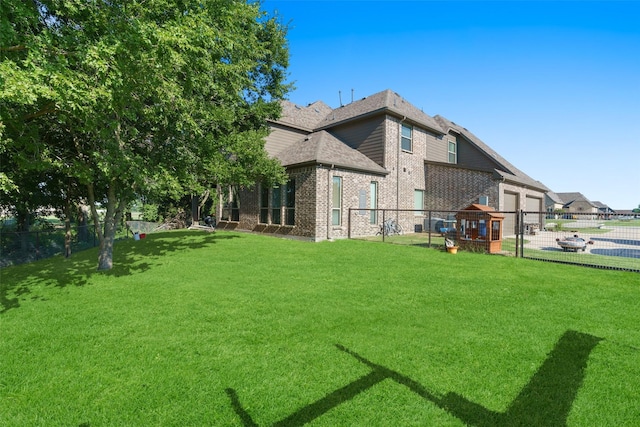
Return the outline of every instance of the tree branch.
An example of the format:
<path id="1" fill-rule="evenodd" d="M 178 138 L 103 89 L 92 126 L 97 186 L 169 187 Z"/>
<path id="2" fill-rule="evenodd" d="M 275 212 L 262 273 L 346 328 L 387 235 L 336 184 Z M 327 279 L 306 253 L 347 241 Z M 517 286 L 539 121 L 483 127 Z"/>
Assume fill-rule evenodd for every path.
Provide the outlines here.
<path id="1" fill-rule="evenodd" d="M 91 213 L 94 220 L 94 226 L 95 230 L 98 235 L 98 239 L 102 247 L 103 237 L 103 232 L 100 226 L 99 217 L 95 203 L 95 198 L 94 187 L 92 183 L 87 185 L 89 208 L 90 206 Z"/>
<path id="2" fill-rule="evenodd" d="M 9 52 L 25 50 L 27 49 L 25 45 L 13 45 L 15 46 L 4 47 L 0 47 L 0 51 L 5 51 Z"/>
<path id="3" fill-rule="evenodd" d="M 56 112 L 57 110 L 55 107 L 55 103 L 51 102 L 38 111 L 34 113 L 28 114 L 24 116 L 23 115 L 23 120 L 26 122 L 30 121 L 39 117 Z"/>

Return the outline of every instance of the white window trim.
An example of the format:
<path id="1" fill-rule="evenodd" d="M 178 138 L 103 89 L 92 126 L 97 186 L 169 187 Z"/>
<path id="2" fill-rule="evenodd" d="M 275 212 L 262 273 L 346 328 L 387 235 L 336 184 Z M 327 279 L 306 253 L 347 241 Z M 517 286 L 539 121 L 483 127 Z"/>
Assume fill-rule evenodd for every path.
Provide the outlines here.
<path id="1" fill-rule="evenodd" d="M 416 211 L 414 211 L 414 215 L 417 216 L 423 216 L 424 214 L 423 208 L 424 209 L 425 190 L 421 189 L 415 189 L 414 192 L 414 208 Z M 422 206 L 418 207 L 416 205 L 416 195 L 419 193 L 421 196 L 421 202 Z M 421 211 L 417 211 L 418 209 Z"/>
<path id="2" fill-rule="evenodd" d="M 458 162 L 458 149 L 457 151 L 458 146 L 457 141 L 447 140 L 447 159 L 448 163 L 453 164 L 457 164 Z M 455 151 L 450 151 L 451 144 L 453 144 Z M 454 160 L 452 163 L 450 158 L 452 153 L 454 156 Z"/>
<path id="3" fill-rule="evenodd" d="M 402 151 L 412 153 L 413 151 L 413 136 L 414 130 L 413 126 L 402 123 L 401 122 L 400 131 L 400 146 Z M 409 137 L 405 137 L 402 132 L 405 127 L 409 129 L 410 131 L 410 135 Z M 403 141 L 405 138 L 409 140 L 409 145 L 410 145 L 409 149 L 404 148 L 403 145 Z"/>
<path id="4" fill-rule="evenodd" d="M 332 201 L 331 218 L 331 222 L 332 226 L 337 227 L 342 226 L 343 200 L 343 178 L 340 176 L 332 176 Z M 335 185 L 337 179 L 340 185 L 340 194 L 338 195 L 339 199 L 339 207 L 334 206 L 335 196 L 336 196 L 333 192 Z M 334 224 L 333 218 L 336 211 L 338 212 L 338 224 Z"/>

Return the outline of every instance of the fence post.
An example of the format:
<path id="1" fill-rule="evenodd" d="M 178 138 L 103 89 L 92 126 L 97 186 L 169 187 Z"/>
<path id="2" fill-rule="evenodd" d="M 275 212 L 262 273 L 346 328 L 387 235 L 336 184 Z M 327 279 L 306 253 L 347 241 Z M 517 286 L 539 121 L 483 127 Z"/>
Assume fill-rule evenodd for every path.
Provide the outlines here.
<path id="1" fill-rule="evenodd" d="M 382 242 L 386 241 L 385 240 L 385 224 L 386 218 L 385 220 L 386 214 L 385 216 L 386 211 L 384 208 L 382 211 L 382 228 L 381 226 L 382 234 Z"/>
<path id="2" fill-rule="evenodd" d="M 519 210 L 519 222 L 520 226 L 519 229 L 520 243 L 519 250 L 521 259 L 522 258 L 524 257 L 524 233 L 525 229 L 524 220 L 525 213 L 524 210 Z"/>
<path id="3" fill-rule="evenodd" d="M 351 239 L 351 212 L 353 208 L 348 208 L 348 219 L 347 223 L 348 227 L 348 239 Z"/>
<path id="4" fill-rule="evenodd" d="M 430 209 L 428 212 L 428 230 L 426 230 L 428 233 L 428 247 L 431 248 L 431 226 L 432 222 L 431 220 L 432 216 L 432 212 Z"/>
<path id="5" fill-rule="evenodd" d="M 521 222 L 520 214 L 520 210 L 517 210 L 516 213 L 515 229 L 516 233 L 515 251 L 515 255 L 517 259 L 519 255 L 520 241 L 520 220 Z"/>

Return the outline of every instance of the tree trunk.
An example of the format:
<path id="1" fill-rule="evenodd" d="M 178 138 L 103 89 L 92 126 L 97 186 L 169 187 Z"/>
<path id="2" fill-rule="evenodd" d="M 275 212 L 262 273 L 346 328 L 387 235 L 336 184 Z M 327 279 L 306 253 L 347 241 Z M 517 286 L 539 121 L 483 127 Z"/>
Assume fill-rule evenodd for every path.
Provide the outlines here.
<path id="1" fill-rule="evenodd" d="M 116 225 L 113 220 L 113 215 L 111 219 L 105 218 L 104 226 L 104 230 L 100 244 L 98 259 L 98 270 L 110 270 L 113 266 L 113 248 L 115 239 Z"/>
<path id="2" fill-rule="evenodd" d="M 69 258 L 71 255 L 71 243 L 72 237 L 71 226 L 71 222 L 69 217 L 65 217 L 65 248 L 64 255 L 65 253 L 65 258 Z"/>
<path id="3" fill-rule="evenodd" d="M 118 201 L 115 188 L 116 184 L 112 182 L 107 191 L 107 198 L 106 211 L 103 225 L 101 228 L 95 200 L 95 195 L 92 183 L 88 185 L 89 203 L 96 227 L 96 231 L 99 241 L 98 271 L 110 270 L 113 266 L 113 253 L 116 231 L 126 204 L 124 200 Z"/>
<path id="4" fill-rule="evenodd" d="M 88 220 L 89 210 L 87 206 L 81 203 L 78 207 L 78 241 L 85 243 L 89 241 L 88 228 Z"/>
<path id="5" fill-rule="evenodd" d="M 69 185 L 65 200 L 65 208 L 64 206 L 65 214 L 65 258 L 69 258 L 71 255 L 71 242 L 72 238 L 71 227 L 71 201 L 70 197 L 71 185 Z"/>
<path id="6" fill-rule="evenodd" d="M 29 252 L 29 244 L 30 214 L 28 210 L 20 204 L 16 208 L 16 230 L 20 238 L 20 246 L 21 252 L 25 257 Z"/>

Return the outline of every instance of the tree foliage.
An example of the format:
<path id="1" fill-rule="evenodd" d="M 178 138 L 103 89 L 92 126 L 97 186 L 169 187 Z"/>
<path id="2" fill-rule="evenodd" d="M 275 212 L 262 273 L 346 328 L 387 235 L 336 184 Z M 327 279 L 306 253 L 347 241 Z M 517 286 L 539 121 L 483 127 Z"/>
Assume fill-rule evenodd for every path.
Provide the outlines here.
<path id="1" fill-rule="evenodd" d="M 207 183 L 248 184 L 256 181 L 283 182 L 284 169 L 263 150 L 267 131 L 266 120 L 276 118 L 280 112 L 278 103 L 291 87 L 285 82 L 288 57 L 285 28 L 277 19 L 262 12 L 259 3 L 235 0 L 43 0 L 39 1 L 5 0 L 1 4 L 0 39 L 0 155 L 3 161 L 0 188 L 4 193 L 20 191 L 19 175 L 36 171 L 59 171 L 86 188 L 86 195 L 97 223 L 97 207 L 106 209 L 103 229 L 99 230 L 101 245 L 99 269 L 111 269 L 114 232 L 126 206 L 138 195 L 152 192 L 175 196 L 195 191 Z"/>

